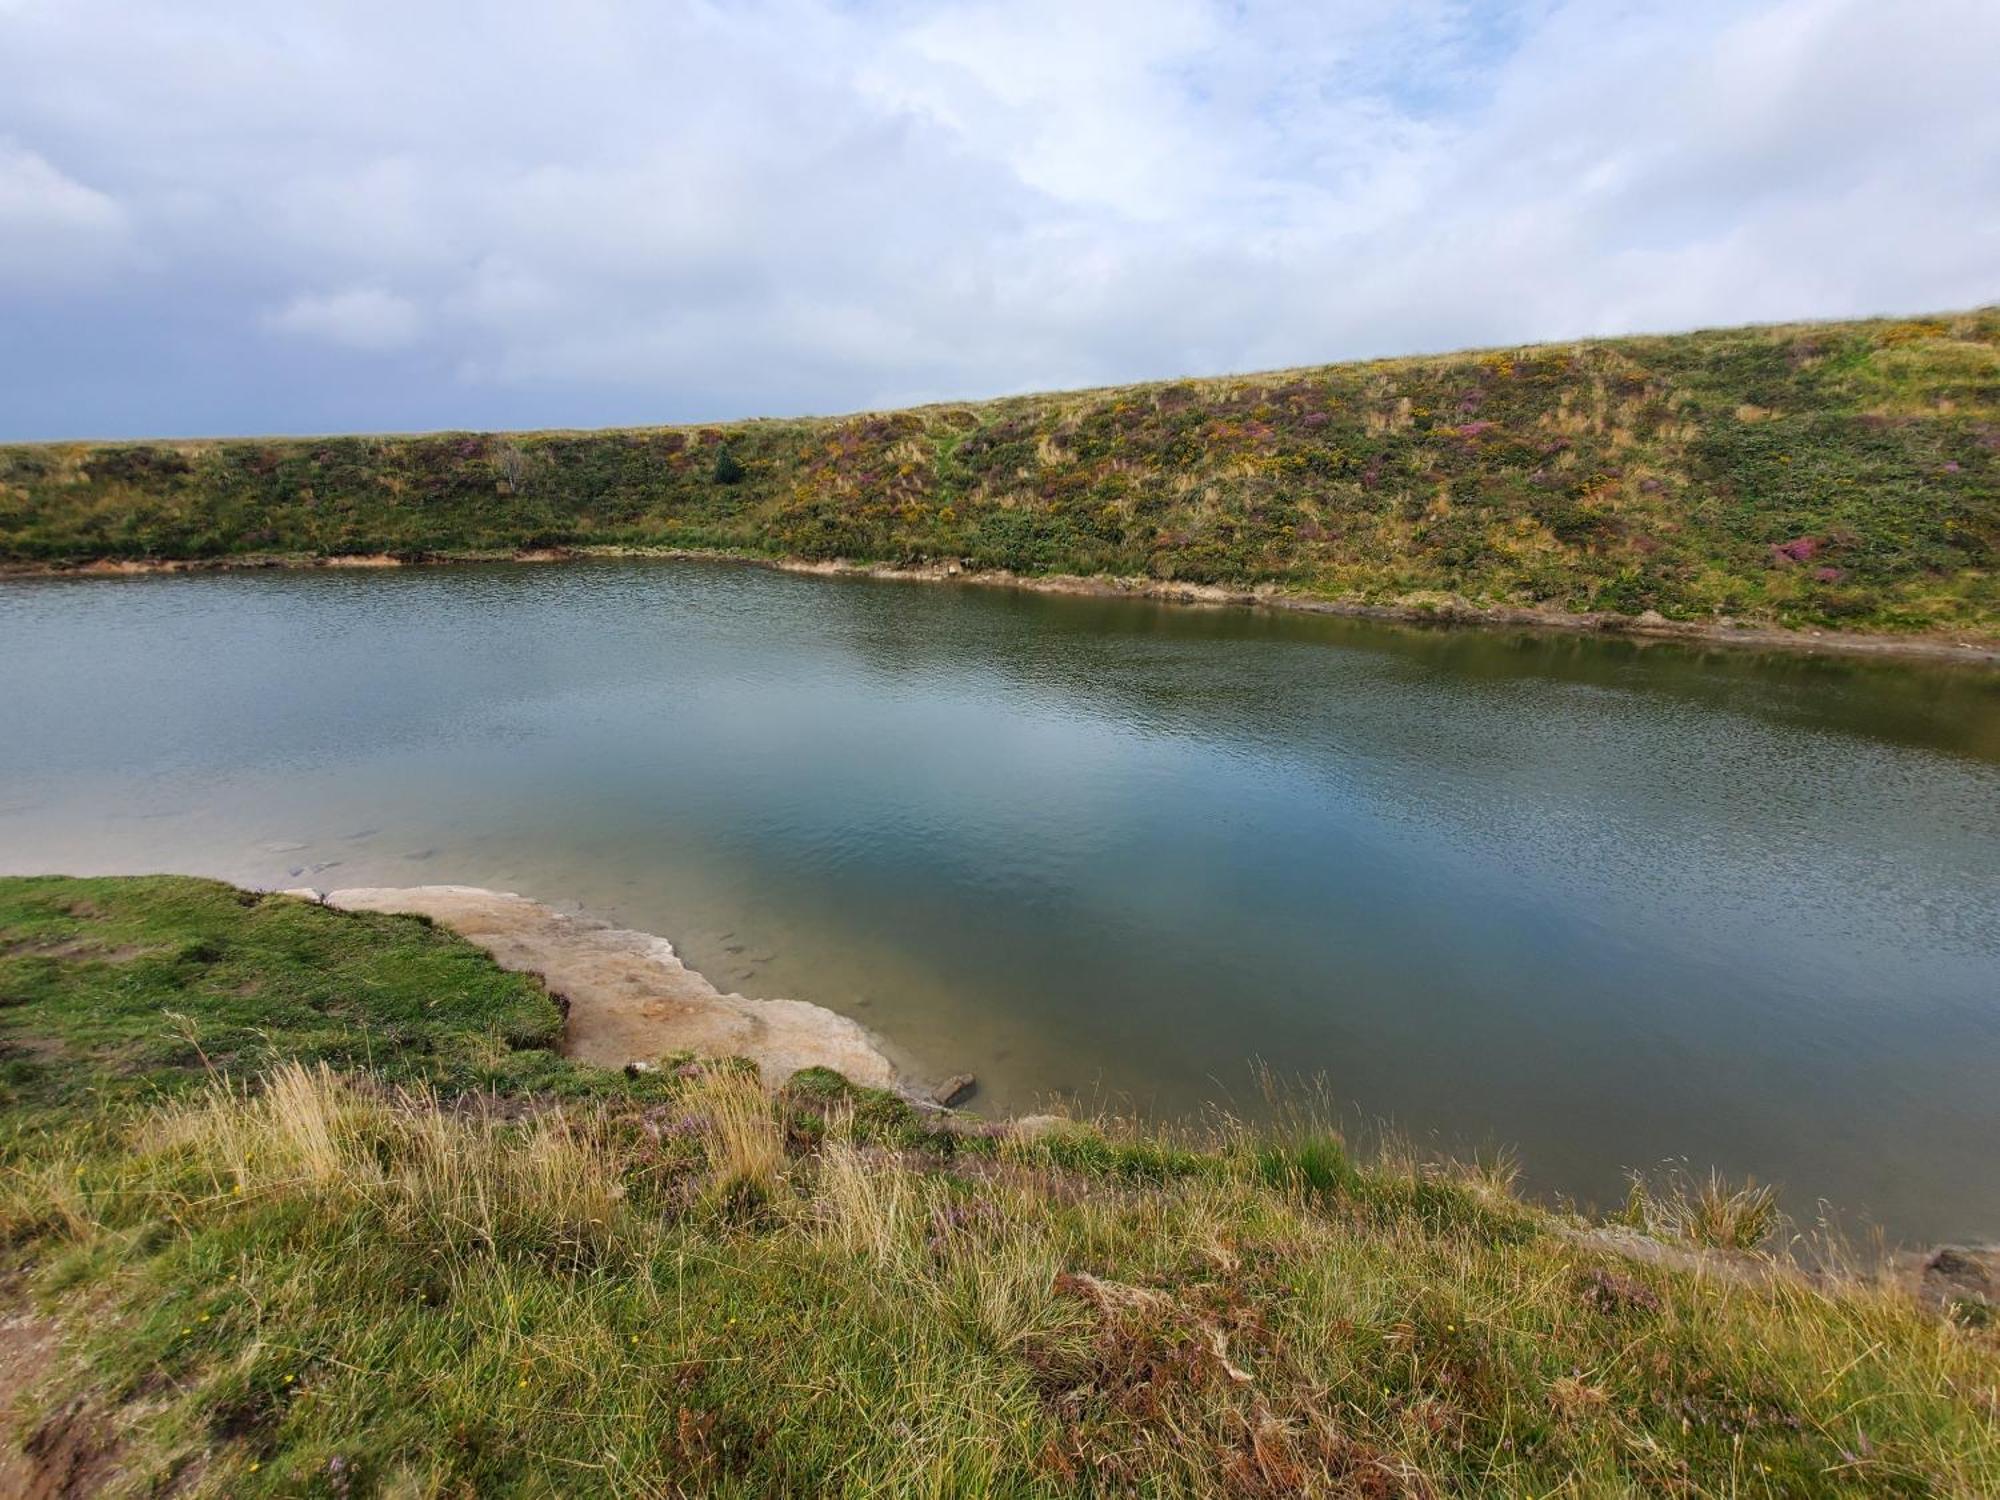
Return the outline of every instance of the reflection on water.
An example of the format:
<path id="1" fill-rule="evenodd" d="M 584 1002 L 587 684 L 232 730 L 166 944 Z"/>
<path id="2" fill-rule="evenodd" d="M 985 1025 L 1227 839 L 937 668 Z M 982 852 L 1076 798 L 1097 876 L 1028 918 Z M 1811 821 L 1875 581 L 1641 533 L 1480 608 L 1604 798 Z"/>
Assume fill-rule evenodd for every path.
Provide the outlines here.
<path id="1" fill-rule="evenodd" d="M 1676 1154 L 1783 1181 L 1795 1212 L 1821 1197 L 1915 1237 L 2000 1231 L 2000 731 L 2000 684 L 1981 671 L 1747 655 L 1562 636 L 1412 631 L 1326 619 L 785 575 L 720 565 L 611 562 L 359 575 L 286 574 L 12 583 L 0 593 L 0 870 L 194 870 L 265 885 L 459 882 L 506 887 L 668 935 L 720 984 L 818 1000 L 860 1017 L 918 1072 L 977 1071 L 983 1108 L 1023 1108 L 1051 1088 L 1106 1094 L 1170 1114 L 1219 1100 L 1251 1108 L 1250 1059 L 1326 1078 L 1363 1112 L 1452 1145 L 1518 1144 L 1538 1185 L 1602 1201 L 1620 1192 L 1620 1168 Z"/>

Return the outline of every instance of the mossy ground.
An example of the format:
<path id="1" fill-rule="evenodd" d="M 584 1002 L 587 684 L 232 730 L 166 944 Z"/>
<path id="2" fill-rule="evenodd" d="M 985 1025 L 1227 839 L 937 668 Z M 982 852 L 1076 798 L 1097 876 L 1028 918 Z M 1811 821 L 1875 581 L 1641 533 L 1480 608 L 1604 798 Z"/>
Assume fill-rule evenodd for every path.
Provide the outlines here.
<path id="1" fill-rule="evenodd" d="M 0 1221 L 8 1297 L 63 1327 L 64 1356 L 16 1410 L 17 1430 L 88 1411 L 120 1492 L 212 1495 L 1143 1494 L 1989 1495 L 2000 1491 L 2000 1333 L 1930 1315 L 1887 1286 L 1634 1265 L 1578 1244 L 1556 1217 L 1514 1200 L 1496 1177 L 1396 1157 L 1359 1161 L 1310 1117 L 1181 1137 L 1077 1123 L 1039 1135 L 928 1114 L 825 1073 L 802 1074 L 773 1098 L 737 1066 L 684 1064 L 638 1080 L 571 1066 L 549 1052 L 556 1010 L 535 985 L 413 919 L 351 915 L 195 880 L 0 880 L 0 1040 L 6 1056 Z"/>
<path id="2" fill-rule="evenodd" d="M 879 415 L 676 429 L 0 447 L 0 562 L 390 553 L 401 557 L 573 545 L 693 547 L 759 555 L 899 563 L 960 559 L 982 568 L 1280 586 L 1378 605 L 1458 598 L 1473 604 L 1865 629 L 2000 631 L 2000 308 L 1931 318 L 1785 326 L 1472 353 L 939 406 Z"/>

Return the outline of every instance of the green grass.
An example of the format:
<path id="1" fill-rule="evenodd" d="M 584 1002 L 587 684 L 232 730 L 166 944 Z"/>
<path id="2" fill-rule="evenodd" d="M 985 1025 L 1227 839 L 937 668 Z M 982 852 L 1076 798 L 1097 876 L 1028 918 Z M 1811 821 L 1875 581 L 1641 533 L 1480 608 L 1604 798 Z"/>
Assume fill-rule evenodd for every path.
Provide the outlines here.
<path id="1" fill-rule="evenodd" d="M 0 1198 L 6 1294 L 63 1327 L 63 1356 L 17 1412 L 24 1430 L 88 1426 L 125 1494 L 482 1496 L 732 1494 L 1988 1495 L 2000 1490 L 2000 1332 L 1931 1315 L 1884 1284 L 1635 1265 L 1577 1243 L 1570 1223 L 1511 1198 L 1501 1173 L 1468 1173 L 1395 1155 L 1359 1159 L 1306 1110 L 1263 1132 L 1230 1127 L 1177 1139 L 1109 1123 L 1028 1132 L 921 1116 L 897 1099 L 815 1071 L 771 1097 L 738 1066 L 687 1064 L 638 1081 L 570 1066 L 546 1052 L 552 1008 L 533 985 L 412 919 L 364 917 L 187 879 L 0 881 L 0 1024 L 10 1088 Z M 1646 1200 L 1664 1225 L 1665 1183 Z"/>
<path id="2" fill-rule="evenodd" d="M 279 1060 L 302 1057 L 453 1090 L 574 1091 L 581 1076 L 551 1051 L 562 1034 L 562 1013 L 536 980 L 500 970 L 480 951 L 419 919 L 367 915 L 337 916 L 304 901 L 245 892 L 220 883 L 164 877 L 84 882 L 60 878 L 0 881 L 0 1110 L 11 1125 L 81 1105 L 138 1102 L 183 1089 L 213 1070 L 245 1075 Z"/>
<path id="3" fill-rule="evenodd" d="M 958 560 L 974 567 L 1257 585 L 1375 604 L 1469 604 L 1899 631 L 2000 631 L 2000 308 L 1927 318 L 1782 326 L 1461 354 L 948 405 L 884 414 L 668 430 L 0 446 L 0 561 L 32 563 L 388 553 L 407 558 L 557 546 L 688 547 L 752 555 L 899 563 Z"/>

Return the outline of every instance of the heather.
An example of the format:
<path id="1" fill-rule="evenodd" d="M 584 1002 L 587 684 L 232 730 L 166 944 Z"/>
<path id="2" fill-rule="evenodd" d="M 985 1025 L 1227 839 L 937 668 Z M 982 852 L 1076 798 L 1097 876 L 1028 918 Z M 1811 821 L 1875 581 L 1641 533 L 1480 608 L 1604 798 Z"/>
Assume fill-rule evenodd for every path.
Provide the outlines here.
<path id="1" fill-rule="evenodd" d="M 410 559 L 546 548 L 686 548 L 755 555 L 1265 586 L 1376 605 L 1507 607 L 1885 631 L 1994 631 L 2000 612 L 1991 566 L 2000 530 L 2000 309 L 1924 318 L 1791 325 L 1529 347 L 936 406 L 851 417 L 620 431 L 0 446 L 0 561 L 47 566 L 110 559 L 306 558 L 379 553 Z"/>

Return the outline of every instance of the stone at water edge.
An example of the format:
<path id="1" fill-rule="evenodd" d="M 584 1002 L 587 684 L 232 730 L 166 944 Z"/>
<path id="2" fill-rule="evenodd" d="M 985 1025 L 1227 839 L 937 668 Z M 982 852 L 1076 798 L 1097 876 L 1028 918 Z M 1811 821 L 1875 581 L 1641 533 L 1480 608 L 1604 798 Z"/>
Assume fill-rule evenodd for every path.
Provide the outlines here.
<path id="1" fill-rule="evenodd" d="M 932 1093 L 933 1100 L 942 1107 L 953 1108 L 976 1091 L 977 1085 L 975 1076 L 968 1072 L 952 1076 L 937 1086 Z"/>
<path id="2" fill-rule="evenodd" d="M 1920 1299 L 1947 1309 L 1957 1305 L 1975 1305 L 1991 1308 L 2000 1303 L 2000 1245 L 1946 1245 L 1931 1250 L 1911 1272 L 1905 1271 L 1905 1282 Z"/>

